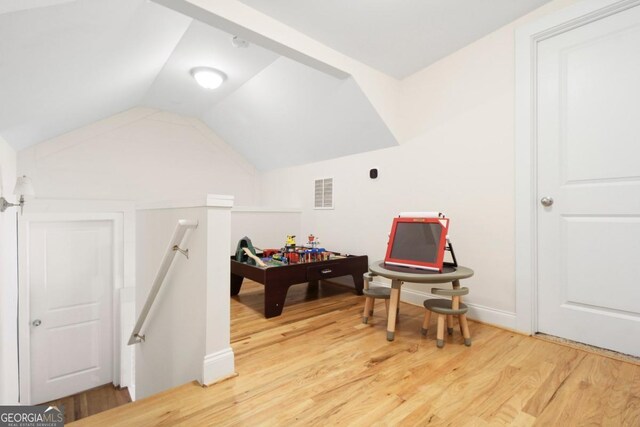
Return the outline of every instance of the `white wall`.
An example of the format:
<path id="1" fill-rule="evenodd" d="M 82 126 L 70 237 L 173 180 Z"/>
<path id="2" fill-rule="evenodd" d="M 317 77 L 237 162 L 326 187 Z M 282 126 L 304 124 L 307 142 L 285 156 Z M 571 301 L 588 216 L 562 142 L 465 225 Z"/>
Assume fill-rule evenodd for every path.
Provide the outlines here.
<path id="1" fill-rule="evenodd" d="M 198 228 L 187 231 L 182 247 L 189 250 L 189 259 L 177 254 L 141 333 L 146 336 L 146 340 L 136 345 L 135 378 L 137 400 L 167 389 L 196 380 L 206 384 L 234 372 L 233 353 L 230 347 L 229 279 L 230 275 L 228 256 L 230 233 L 230 207 L 233 200 L 227 199 L 228 206 L 138 210 L 136 225 L 137 276 L 136 299 L 136 312 L 140 314 L 173 232 L 179 219 L 198 220 Z"/>
<path id="2" fill-rule="evenodd" d="M 517 26 L 572 3 L 568 0 L 552 2 L 402 81 L 402 109 L 409 140 L 400 146 L 297 167 L 281 169 L 266 173 L 263 178 L 262 191 L 264 204 L 286 206 L 302 202 L 303 215 L 302 228 L 320 236 L 324 246 L 335 250 L 370 255 L 370 261 L 383 258 L 393 216 L 402 211 L 443 211 L 452 219 L 450 233 L 459 262 L 474 269 L 476 274 L 468 283 L 471 292 L 467 300 L 472 304 L 475 318 L 515 328 L 514 144 L 515 62 L 514 31 Z M 313 210 L 313 180 L 322 177 L 334 177 L 335 210 Z M 405 298 L 417 303 L 420 295 L 409 291 L 422 289 L 417 285 L 406 286 Z M 380 175 L 376 181 L 368 178 L 368 170 L 378 167 Z"/>
<path id="3" fill-rule="evenodd" d="M 236 250 L 238 241 L 242 238 L 246 236 L 250 238 L 254 246 L 261 249 L 274 248 L 280 248 L 284 246 L 287 235 L 296 235 L 298 239 L 297 243 L 304 243 L 308 234 L 304 235 L 301 226 L 302 211 L 294 209 L 270 209 L 246 207 L 240 207 L 232 209 L 231 218 L 231 227 L 230 254 L 234 255 Z"/>
<path id="4" fill-rule="evenodd" d="M 15 404 L 18 400 L 18 394 L 17 333 L 16 329 L 17 305 L 17 261 L 16 208 L 9 208 L 5 213 L 0 213 L 0 343 L 2 343 L 0 347 L 0 404 Z M 16 202 L 13 192 L 16 176 L 16 153 L 5 140 L 0 137 L 0 195 L 6 198 L 10 202 Z"/>
<path id="5" fill-rule="evenodd" d="M 146 337 L 146 341 L 136 345 L 135 378 L 137 400 L 171 387 L 191 381 L 199 377 L 205 344 L 204 327 L 206 312 L 205 300 L 206 262 L 206 210 L 202 208 L 138 211 L 136 232 L 137 256 L 136 319 L 144 304 L 178 219 L 198 220 L 199 228 L 187 232 L 184 242 L 191 254 L 188 260 L 181 255 L 177 255 L 142 332 Z"/>
<path id="6" fill-rule="evenodd" d="M 147 201 L 186 198 L 209 193 L 233 194 L 239 204 L 255 204 L 257 180 L 257 173 L 254 167 L 232 149 L 205 125 L 196 119 L 146 108 L 136 108 L 18 152 L 18 171 L 32 177 L 38 198 Z"/>

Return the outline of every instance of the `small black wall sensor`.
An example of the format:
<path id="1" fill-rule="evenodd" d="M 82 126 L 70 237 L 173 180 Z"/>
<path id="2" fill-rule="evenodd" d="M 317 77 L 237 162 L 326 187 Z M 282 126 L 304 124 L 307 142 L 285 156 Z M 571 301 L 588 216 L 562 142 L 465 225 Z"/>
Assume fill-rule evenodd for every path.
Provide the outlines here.
<path id="1" fill-rule="evenodd" d="M 369 175 L 371 179 L 376 179 L 378 176 L 378 169 L 374 168 L 369 170 Z"/>

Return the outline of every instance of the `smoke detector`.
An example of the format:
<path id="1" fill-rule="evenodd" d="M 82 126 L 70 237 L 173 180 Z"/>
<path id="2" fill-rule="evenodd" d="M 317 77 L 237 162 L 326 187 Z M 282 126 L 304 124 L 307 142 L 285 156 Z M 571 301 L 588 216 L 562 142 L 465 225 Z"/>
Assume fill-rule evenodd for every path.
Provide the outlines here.
<path id="1" fill-rule="evenodd" d="M 249 46 L 249 42 L 245 40 L 238 37 L 239 36 L 234 36 L 231 41 L 231 43 L 234 47 L 239 48 L 246 48 Z"/>

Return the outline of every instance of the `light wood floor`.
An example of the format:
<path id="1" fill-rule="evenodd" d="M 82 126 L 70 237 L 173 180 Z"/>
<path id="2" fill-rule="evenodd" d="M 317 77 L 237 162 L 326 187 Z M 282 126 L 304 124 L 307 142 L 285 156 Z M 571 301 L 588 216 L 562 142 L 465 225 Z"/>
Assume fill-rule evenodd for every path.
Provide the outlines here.
<path id="1" fill-rule="evenodd" d="M 402 304 L 395 342 L 389 343 L 385 338 L 384 306 L 378 302 L 373 320 L 368 326 L 360 323 L 363 298 L 335 286 L 321 285 L 319 300 L 302 285 L 291 288 L 282 316 L 270 320 L 262 317 L 262 286 L 245 284 L 239 297 L 232 299 L 232 344 L 236 357 L 236 369 L 239 375 L 208 388 L 187 384 L 152 397 L 81 420 L 78 425 L 287 425 L 478 425 L 558 426 L 585 425 L 640 426 L 640 366 L 470 321 L 473 346 L 465 347 L 458 330 L 447 339 L 444 349 L 436 349 L 434 323 L 425 339 L 419 332 L 423 312 L 420 307 Z"/>
<path id="2" fill-rule="evenodd" d="M 65 424 L 111 409 L 131 402 L 131 398 L 127 389 L 118 389 L 111 384 L 107 384 L 102 386 L 70 396 L 41 404 L 39 405 L 55 406 L 59 408 L 64 408 Z"/>

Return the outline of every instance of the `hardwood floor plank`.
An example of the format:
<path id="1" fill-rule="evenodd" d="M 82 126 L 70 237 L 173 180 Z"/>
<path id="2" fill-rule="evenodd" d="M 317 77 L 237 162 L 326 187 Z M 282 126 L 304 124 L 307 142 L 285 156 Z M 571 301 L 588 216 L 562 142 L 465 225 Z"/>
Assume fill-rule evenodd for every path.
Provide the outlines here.
<path id="1" fill-rule="evenodd" d="M 582 424 L 600 425 L 604 408 L 603 395 L 609 392 L 614 382 L 611 376 L 611 366 L 620 364 L 604 357 L 588 353 L 578 364 L 558 389 L 541 415 L 537 417 L 537 425 L 558 425 L 575 423 L 577 416 Z"/>
<path id="2" fill-rule="evenodd" d="M 118 389 L 111 384 L 108 384 L 70 396 L 41 404 L 46 405 L 56 406 L 64 409 L 65 423 L 66 424 L 98 413 L 131 402 L 131 398 L 127 389 Z"/>
<path id="3" fill-rule="evenodd" d="M 553 349 L 556 359 L 550 363 L 554 363 L 555 367 L 550 376 L 545 380 L 528 401 L 523 409 L 527 413 L 535 417 L 539 416 L 543 411 L 574 369 L 582 360 L 586 355 L 586 353 L 574 350 L 569 350 L 565 347 L 558 347 Z"/>
<path id="4" fill-rule="evenodd" d="M 265 320 L 263 313 L 263 286 L 248 282 L 244 284 L 240 295 L 231 299 L 232 321 L 231 336 L 238 376 L 205 388 L 192 383 L 80 420 L 77 425 L 152 426 L 160 425 L 275 426 L 377 425 L 381 426 L 452 425 L 458 426 L 531 425 L 574 425 L 585 424 L 633 426 L 640 424 L 640 366 L 503 330 L 475 322 L 469 322 L 474 345 L 466 348 L 455 324 L 453 336 L 445 335 L 445 348 L 437 349 L 433 322 L 426 337 L 420 334 L 424 308 L 401 303 L 395 342 L 387 342 L 383 302 L 376 304 L 374 316 L 367 325 L 360 323 L 364 300 L 348 289 L 323 284 L 315 291 L 301 285 L 292 287 L 282 316 Z"/>

